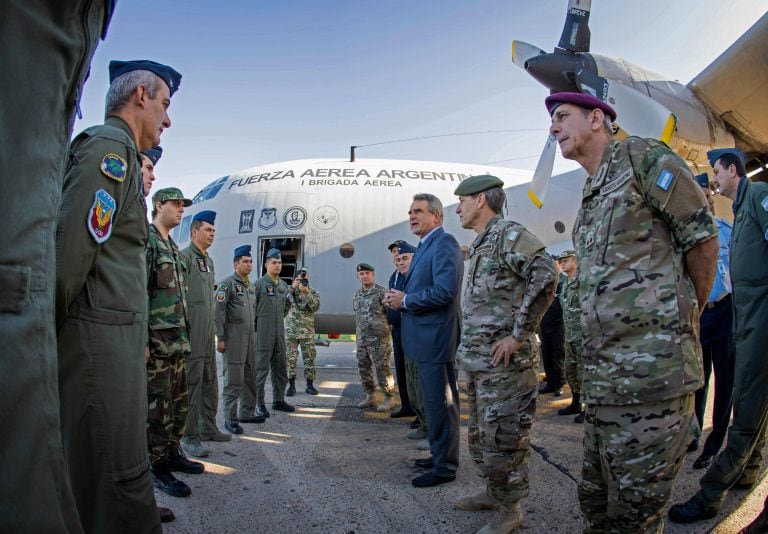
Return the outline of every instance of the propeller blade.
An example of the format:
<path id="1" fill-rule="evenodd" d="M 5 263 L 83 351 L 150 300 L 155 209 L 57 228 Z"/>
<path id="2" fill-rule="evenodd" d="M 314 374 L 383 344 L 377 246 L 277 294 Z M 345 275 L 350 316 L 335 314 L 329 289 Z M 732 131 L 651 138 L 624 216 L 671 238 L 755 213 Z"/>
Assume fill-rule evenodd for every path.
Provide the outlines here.
<path id="1" fill-rule="evenodd" d="M 514 64 L 523 69 L 526 69 L 525 64 L 530 58 L 546 53 L 545 51 L 531 44 L 521 41 L 512 41 L 512 59 Z"/>
<path id="2" fill-rule="evenodd" d="M 676 126 L 677 118 L 668 108 L 640 91 L 616 81 L 609 80 L 607 90 L 607 101 L 613 106 L 617 113 L 616 125 L 619 130 L 615 133 L 619 139 L 630 135 L 658 139 L 669 145 Z"/>
<path id="3" fill-rule="evenodd" d="M 591 34 L 588 24 L 591 6 L 591 0 L 569 0 L 567 15 L 561 37 L 557 48 L 573 52 L 589 52 Z"/>
<path id="4" fill-rule="evenodd" d="M 528 195 L 530 199 L 537 208 L 541 209 L 549 184 L 551 180 L 557 144 L 556 138 L 550 134 L 547 139 L 546 143 L 535 170 L 533 178 L 528 190 Z"/>

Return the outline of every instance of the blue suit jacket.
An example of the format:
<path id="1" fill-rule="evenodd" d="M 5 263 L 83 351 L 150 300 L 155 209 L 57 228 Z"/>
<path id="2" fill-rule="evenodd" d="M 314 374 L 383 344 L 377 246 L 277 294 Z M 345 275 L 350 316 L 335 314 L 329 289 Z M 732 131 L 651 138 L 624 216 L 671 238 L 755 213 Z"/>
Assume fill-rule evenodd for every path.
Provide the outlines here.
<path id="1" fill-rule="evenodd" d="M 459 329 L 460 292 L 463 273 L 463 260 L 460 247 L 455 238 L 440 227 L 419 248 L 414 256 L 405 280 L 406 308 L 402 312 L 402 331 L 403 345 L 406 356 L 419 362 L 432 363 L 444 363 L 454 360 L 460 334 Z"/>

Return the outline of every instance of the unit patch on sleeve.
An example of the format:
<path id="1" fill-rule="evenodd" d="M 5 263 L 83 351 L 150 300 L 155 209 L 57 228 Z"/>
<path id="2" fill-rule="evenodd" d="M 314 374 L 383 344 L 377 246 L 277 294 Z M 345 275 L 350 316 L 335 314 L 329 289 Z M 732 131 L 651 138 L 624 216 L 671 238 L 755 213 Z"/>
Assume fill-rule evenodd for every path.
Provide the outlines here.
<path id="1" fill-rule="evenodd" d="M 674 175 L 668 169 L 663 169 L 658 179 L 657 180 L 656 184 L 661 190 L 667 191 L 671 185 L 673 181 Z"/>
<path id="2" fill-rule="evenodd" d="M 125 180 L 127 169 L 127 163 L 123 158 L 118 155 L 113 153 L 109 153 L 104 156 L 101 162 L 100 167 L 101 172 L 106 176 L 116 181 L 121 182 Z"/>
<path id="3" fill-rule="evenodd" d="M 104 189 L 99 189 L 95 194 L 94 202 L 89 211 L 86 223 L 89 232 L 97 243 L 100 244 L 108 240 L 111 234 L 113 218 L 116 207 L 116 203 L 113 197 L 108 194 Z"/>

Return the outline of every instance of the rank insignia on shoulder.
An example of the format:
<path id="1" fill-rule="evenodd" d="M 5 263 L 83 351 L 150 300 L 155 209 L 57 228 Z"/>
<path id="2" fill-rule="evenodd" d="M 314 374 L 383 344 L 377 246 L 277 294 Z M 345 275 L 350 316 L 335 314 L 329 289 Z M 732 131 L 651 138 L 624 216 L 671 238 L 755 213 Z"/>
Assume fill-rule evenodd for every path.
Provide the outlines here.
<path id="1" fill-rule="evenodd" d="M 121 183 L 125 180 L 127 169 L 127 163 L 123 158 L 118 155 L 113 153 L 109 153 L 104 156 L 101 162 L 100 167 L 101 172 L 106 176 L 116 181 Z"/>
<path id="2" fill-rule="evenodd" d="M 111 234 L 113 218 L 116 207 L 116 203 L 113 197 L 108 194 L 104 189 L 99 189 L 95 194 L 94 202 L 89 211 L 86 223 L 89 232 L 97 243 L 100 244 L 108 240 Z"/>
<path id="3" fill-rule="evenodd" d="M 669 170 L 663 169 L 658 179 L 657 180 L 656 184 L 661 190 L 667 191 L 673 182 L 674 176 Z"/>
<path id="4" fill-rule="evenodd" d="M 765 196 L 761 202 L 761 206 L 763 207 L 764 211 L 768 212 L 768 196 Z"/>

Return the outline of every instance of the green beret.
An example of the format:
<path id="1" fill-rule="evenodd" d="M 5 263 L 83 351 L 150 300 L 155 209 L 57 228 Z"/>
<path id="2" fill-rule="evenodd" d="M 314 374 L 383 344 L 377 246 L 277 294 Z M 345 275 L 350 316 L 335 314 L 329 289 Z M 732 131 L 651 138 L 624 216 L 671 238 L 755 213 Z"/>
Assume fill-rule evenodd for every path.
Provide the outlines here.
<path id="1" fill-rule="evenodd" d="M 368 271 L 375 272 L 375 271 L 374 267 L 367 263 L 361 263 L 357 265 L 356 270 L 358 272 L 364 271 Z"/>
<path id="2" fill-rule="evenodd" d="M 562 252 L 557 256 L 557 260 L 561 260 L 570 257 L 575 257 L 576 255 L 576 251 L 571 249 L 572 250 L 566 250 Z"/>
<path id="3" fill-rule="evenodd" d="M 192 204 L 192 200 L 185 198 L 183 194 L 180 189 L 173 187 L 168 187 L 157 191 L 152 198 L 153 203 L 161 202 L 161 203 L 172 200 L 179 200 L 183 201 L 184 206 L 187 207 Z"/>
<path id="4" fill-rule="evenodd" d="M 490 175 L 476 175 L 463 180 L 454 192 L 455 195 L 460 196 L 465 196 L 472 195 L 497 187 L 503 187 L 504 184 L 502 180 L 497 177 Z"/>

